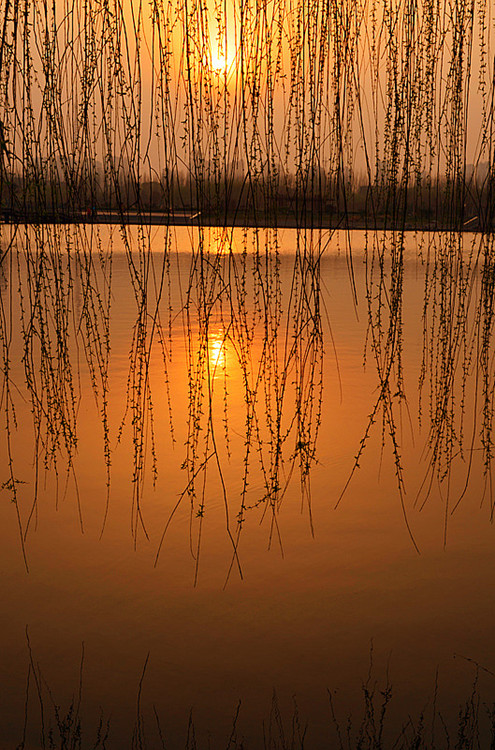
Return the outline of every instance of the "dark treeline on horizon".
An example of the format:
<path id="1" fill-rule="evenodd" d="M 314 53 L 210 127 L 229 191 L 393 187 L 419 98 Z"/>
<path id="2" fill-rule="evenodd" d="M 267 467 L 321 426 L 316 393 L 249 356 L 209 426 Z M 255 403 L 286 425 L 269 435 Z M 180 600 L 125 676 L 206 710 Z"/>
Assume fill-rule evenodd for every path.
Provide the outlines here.
<path id="1" fill-rule="evenodd" d="M 102 170 L 81 178 L 75 176 L 69 183 L 56 177 L 44 180 L 41 176 L 4 175 L 1 183 L 0 206 L 3 219 L 33 222 L 87 220 L 109 212 L 125 217 L 128 213 L 163 214 L 165 220 L 171 221 L 193 215 L 208 223 L 267 224 L 302 222 L 311 225 L 383 226 L 395 228 L 492 230 L 495 217 L 495 178 L 487 162 L 474 169 L 471 164 L 456 181 L 445 177 L 433 178 L 423 175 L 415 176 L 407 185 L 386 183 L 383 179 L 369 184 L 352 174 L 329 176 L 324 169 L 313 170 L 302 179 L 293 174 L 278 175 L 274 178 L 263 174 L 253 179 L 249 173 L 237 169 L 226 175 L 210 172 L 195 179 L 185 173 L 163 174 L 161 179 L 146 179 L 124 174 L 112 179 Z"/>

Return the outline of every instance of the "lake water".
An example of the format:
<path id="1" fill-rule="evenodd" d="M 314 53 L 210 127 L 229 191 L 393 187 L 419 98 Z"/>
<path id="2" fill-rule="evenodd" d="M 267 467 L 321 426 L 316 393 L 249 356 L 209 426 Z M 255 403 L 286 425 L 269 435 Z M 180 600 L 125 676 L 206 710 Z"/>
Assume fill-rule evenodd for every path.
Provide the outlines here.
<path id="1" fill-rule="evenodd" d="M 36 684 L 31 670 L 25 731 L 26 685 L 31 657 L 43 697 L 45 734 L 53 717 L 50 695 L 64 713 L 79 695 L 81 656 L 84 652 L 80 711 L 85 742 L 94 744 L 99 715 L 110 721 L 109 747 L 128 747 L 137 722 L 152 747 L 160 747 L 155 709 L 167 748 L 185 747 L 193 719 L 198 747 L 227 747 L 239 701 L 236 739 L 252 749 L 280 738 L 277 705 L 289 747 L 296 705 L 302 729 L 308 723 L 305 747 L 338 747 L 327 689 L 344 730 L 349 714 L 357 731 L 363 718 L 363 683 L 380 691 L 391 685 L 389 738 L 424 711 L 427 736 L 444 731 L 436 712 L 448 723 L 471 694 L 476 675 L 483 701 L 494 699 L 495 554 L 491 499 L 484 468 L 491 413 L 493 350 L 490 313 L 491 245 L 474 235 L 382 237 L 362 233 L 221 229 L 92 226 L 2 229 L 2 358 L 10 364 L 2 395 L 0 542 L 2 619 L 0 747 L 14 747 L 26 734 L 26 747 L 39 747 L 42 720 Z M 341 498 L 376 402 L 377 410 L 356 470 Z M 436 436 L 438 471 L 431 469 Z"/>

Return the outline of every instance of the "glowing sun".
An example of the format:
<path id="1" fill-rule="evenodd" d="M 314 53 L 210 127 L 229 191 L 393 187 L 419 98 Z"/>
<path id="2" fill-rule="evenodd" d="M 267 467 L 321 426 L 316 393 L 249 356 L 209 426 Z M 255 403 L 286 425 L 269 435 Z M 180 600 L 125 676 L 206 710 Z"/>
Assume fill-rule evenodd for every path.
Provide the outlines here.
<path id="1" fill-rule="evenodd" d="M 226 56 L 223 52 L 219 52 L 216 54 L 212 54 L 211 59 L 211 70 L 219 74 L 223 73 L 228 71 L 232 63 L 230 56 Z"/>

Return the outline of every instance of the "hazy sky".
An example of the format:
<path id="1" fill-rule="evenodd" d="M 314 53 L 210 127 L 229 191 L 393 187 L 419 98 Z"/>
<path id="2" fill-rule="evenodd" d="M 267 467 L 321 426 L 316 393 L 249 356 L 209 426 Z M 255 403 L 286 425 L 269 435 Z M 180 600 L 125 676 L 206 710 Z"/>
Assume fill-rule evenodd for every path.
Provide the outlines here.
<path id="1" fill-rule="evenodd" d="M 340 168 L 374 172 L 378 164 L 402 169 L 406 152 L 416 170 L 450 170 L 452 161 L 488 161 L 490 151 L 493 27 L 490 2 L 482 0 L 474 8 L 460 0 L 450 5 L 441 0 L 416 5 L 389 0 L 279 0 L 275 1 L 129 0 L 123 5 L 113 0 L 105 7 L 96 2 L 56 4 L 55 18 L 41 0 L 30 3 L 27 27 L 12 7 L 6 17 L 0 106 L 12 153 L 22 161 L 23 150 L 54 161 L 78 162 L 110 156 L 116 165 L 143 164 L 146 172 L 159 174 L 172 165 L 186 170 L 195 165 L 251 162 L 254 169 L 266 169 L 268 164 L 291 172 L 310 162 L 330 171 Z M 479 135 L 485 126 L 485 143 Z"/>

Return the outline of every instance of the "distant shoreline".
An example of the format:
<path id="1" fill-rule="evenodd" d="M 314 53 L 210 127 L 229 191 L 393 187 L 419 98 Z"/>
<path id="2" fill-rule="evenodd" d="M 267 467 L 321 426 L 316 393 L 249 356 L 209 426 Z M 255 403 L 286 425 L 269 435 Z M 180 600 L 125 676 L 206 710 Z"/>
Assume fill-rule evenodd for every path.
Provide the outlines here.
<path id="1" fill-rule="evenodd" d="M 398 222 L 382 215 L 368 217 L 352 212 L 338 216 L 326 214 L 312 215 L 308 213 L 299 217 L 287 213 L 274 214 L 243 212 L 221 214 L 190 211 L 180 211 L 171 213 L 162 211 L 133 211 L 104 210 L 89 214 L 83 212 L 67 214 L 59 212 L 41 214 L 17 212 L 4 212 L 0 223 L 7 224 L 48 225 L 82 224 L 86 225 L 99 224 L 120 225 L 232 227 L 245 228 L 311 229 L 320 230 L 347 230 L 410 231 L 429 232 L 444 231 L 469 232 L 494 231 L 483 227 L 477 216 L 456 224 L 447 221 L 427 220 L 423 217 L 410 218 L 406 221 Z"/>

